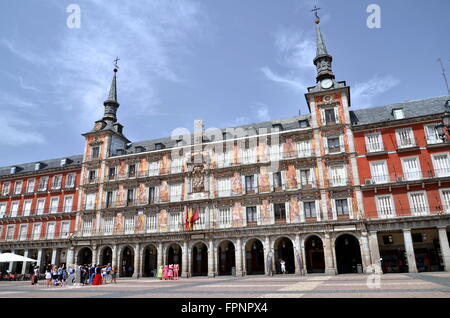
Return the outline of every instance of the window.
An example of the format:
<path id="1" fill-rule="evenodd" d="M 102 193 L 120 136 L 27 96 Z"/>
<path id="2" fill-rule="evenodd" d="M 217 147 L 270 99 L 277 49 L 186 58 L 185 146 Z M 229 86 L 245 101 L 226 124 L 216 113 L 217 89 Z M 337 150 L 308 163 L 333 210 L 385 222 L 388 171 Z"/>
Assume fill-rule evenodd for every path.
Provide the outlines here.
<path id="1" fill-rule="evenodd" d="M 282 124 L 278 124 L 280 123 L 276 124 L 273 124 L 272 127 L 272 132 L 279 132 L 283 130 L 283 128 Z"/>
<path id="2" fill-rule="evenodd" d="M 275 190 L 278 190 L 282 188 L 282 173 L 280 172 L 277 172 L 273 173 L 273 183 Z"/>
<path id="3" fill-rule="evenodd" d="M 388 168 L 387 167 L 386 161 L 378 161 L 374 162 L 370 162 L 370 165 L 372 177 L 372 182 L 377 184 L 389 182 Z"/>
<path id="4" fill-rule="evenodd" d="M 104 234 L 108 235 L 113 233 L 114 227 L 114 217 L 104 217 L 103 220 L 103 234 Z"/>
<path id="5" fill-rule="evenodd" d="M 384 151 L 384 147 L 383 145 L 381 133 L 373 133 L 375 134 L 371 134 L 365 135 L 366 145 L 366 149 L 368 153 L 375 152 Z"/>
<path id="6" fill-rule="evenodd" d="M 95 182 L 96 180 L 96 170 L 90 170 L 88 173 L 88 182 L 91 183 Z"/>
<path id="7" fill-rule="evenodd" d="M 47 190 L 48 180 L 48 176 L 44 176 L 46 177 L 41 177 L 39 180 L 38 192 L 39 191 L 45 191 Z"/>
<path id="8" fill-rule="evenodd" d="M 435 176 L 440 177 L 445 177 L 450 176 L 450 163 L 449 154 L 447 153 L 441 153 L 437 154 L 433 154 L 432 156 L 432 160 L 435 174 Z"/>
<path id="9" fill-rule="evenodd" d="M 231 152 L 229 151 L 220 151 L 220 148 L 219 151 L 217 154 L 217 158 L 218 167 L 221 168 L 230 166 L 231 162 Z"/>
<path id="10" fill-rule="evenodd" d="M 14 236 L 15 226 L 13 225 L 8 225 L 7 230 L 6 236 L 7 240 L 13 240 Z"/>
<path id="11" fill-rule="evenodd" d="M 60 175 L 56 175 L 53 177 L 52 188 L 53 189 L 59 189 L 61 188 L 61 184 L 62 176 Z"/>
<path id="12" fill-rule="evenodd" d="M 27 200 L 24 202 L 23 211 L 23 215 L 25 216 L 29 216 L 31 211 L 32 201 L 33 200 Z"/>
<path id="13" fill-rule="evenodd" d="M 335 152 L 339 152 L 340 150 L 340 139 L 339 137 L 335 138 L 337 137 L 333 138 L 329 138 L 327 139 L 328 149 L 330 153 Z"/>
<path id="14" fill-rule="evenodd" d="M 231 209 L 229 208 L 222 208 L 220 209 L 219 210 L 219 227 L 222 228 L 227 228 L 231 227 L 231 220 L 232 222 L 231 213 Z"/>
<path id="15" fill-rule="evenodd" d="M 172 174 L 181 173 L 182 171 L 182 158 L 173 158 L 171 162 L 171 172 Z"/>
<path id="16" fill-rule="evenodd" d="M 35 183 L 35 179 L 33 177 L 32 179 L 28 179 L 27 183 L 27 187 L 26 189 L 27 193 L 31 193 L 34 192 Z"/>
<path id="17" fill-rule="evenodd" d="M 246 207 L 247 223 L 256 223 L 257 221 L 257 210 L 256 206 L 252 206 L 250 207 Z"/>
<path id="18" fill-rule="evenodd" d="M 330 109 L 325 109 L 324 112 L 325 123 L 328 124 L 332 124 L 337 123 L 336 118 L 336 112 L 334 108 Z"/>
<path id="19" fill-rule="evenodd" d="M 255 193 L 256 183 L 255 185 L 255 180 L 256 180 L 253 175 L 249 176 L 245 176 L 245 183 L 246 193 L 248 194 Z"/>
<path id="20" fill-rule="evenodd" d="M 86 195 L 86 202 L 85 206 L 86 210 L 91 210 L 95 209 L 95 204 L 96 194 L 94 193 L 90 193 Z"/>
<path id="21" fill-rule="evenodd" d="M 393 115 L 396 120 L 405 118 L 403 109 L 393 109 L 392 112 Z"/>
<path id="22" fill-rule="evenodd" d="M 14 193 L 15 194 L 20 194 L 22 192 L 22 188 L 23 182 L 22 180 L 19 180 L 15 182 Z"/>
<path id="23" fill-rule="evenodd" d="M 443 143 L 443 141 L 439 136 L 438 132 L 436 128 L 436 124 L 433 124 L 429 125 L 425 125 L 425 131 L 427 142 L 427 144 L 432 144 Z"/>
<path id="24" fill-rule="evenodd" d="M 149 232 L 156 232 L 157 230 L 157 215 L 155 214 L 151 214 L 153 215 L 147 215 L 146 218 L 146 230 Z"/>
<path id="25" fill-rule="evenodd" d="M 100 149 L 101 148 L 97 146 L 95 147 L 91 147 L 91 158 L 99 158 Z"/>
<path id="26" fill-rule="evenodd" d="M 338 216 L 343 215 L 349 215 L 349 211 L 348 200 L 346 199 L 337 199 L 336 201 L 335 199 L 336 211 L 336 212 Z"/>
<path id="27" fill-rule="evenodd" d="M 134 203 L 134 193 L 135 193 L 134 189 L 128 189 L 127 194 L 127 205 L 133 205 Z"/>
<path id="28" fill-rule="evenodd" d="M 275 221 L 285 221 L 286 219 L 286 212 L 285 203 L 276 203 L 278 204 L 274 204 L 274 211 Z"/>
<path id="29" fill-rule="evenodd" d="M 416 145 L 414 137 L 412 128 L 403 128 L 405 129 L 400 129 L 396 130 L 396 134 L 398 147 L 400 149 L 404 148 L 413 147 Z"/>
<path id="30" fill-rule="evenodd" d="M 47 224 L 47 228 L 46 237 L 48 239 L 53 239 L 55 236 L 55 223 L 53 222 L 51 222 Z"/>
<path id="31" fill-rule="evenodd" d="M 109 207 L 113 206 L 113 201 L 112 203 L 113 197 L 113 193 L 112 191 L 108 191 L 106 194 L 106 208 L 110 208 Z"/>
<path id="32" fill-rule="evenodd" d="M 347 185 L 346 167 L 343 163 L 342 165 L 338 165 L 332 166 L 329 167 L 329 178 L 330 186 L 334 187 L 337 186 L 343 186 Z"/>
<path id="33" fill-rule="evenodd" d="M 159 175 L 159 170 L 160 172 L 159 165 L 159 161 L 153 161 L 149 163 L 149 176 L 154 176 Z"/>
<path id="34" fill-rule="evenodd" d="M 422 178 L 422 173 L 421 171 L 419 162 L 417 157 L 410 157 L 408 158 L 402 158 L 402 163 L 404 175 L 405 180 L 417 180 Z"/>
<path id="35" fill-rule="evenodd" d="M 40 238 L 41 232 L 41 223 L 35 223 L 33 226 L 33 240 L 36 240 Z"/>
<path id="36" fill-rule="evenodd" d="M 218 197 L 226 197 L 231 195 L 231 182 L 230 178 L 221 178 L 217 180 L 218 190 Z"/>
<path id="37" fill-rule="evenodd" d="M 316 207 L 315 202 L 303 202 L 304 206 L 304 210 L 305 218 L 315 218 L 316 216 Z"/>
<path id="38" fill-rule="evenodd" d="M 393 203 L 392 195 L 378 195 L 380 196 L 376 196 L 376 201 L 378 216 L 381 218 L 390 218 L 395 216 L 394 204 Z"/>
<path id="39" fill-rule="evenodd" d="M 67 213 L 67 212 L 71 212 L 73 207 L 72 208 L 73 202 L 73 196 L 66 196 L 64 199 L 64 204 L 63 211 Z"/>
<path id="40" fill-rule="evenodd" d="M 115 178 L 115 174 L 116 168 L 114 167 L 109 167 L 108 178 L 110 180 L 114 180 Z"/>
<path id="41" fill-rule="evenodd" d="M 440 190 L 442 206 L 444 212 L 450 212 L 450 189 L 442 189 Z M 0 212 L 1 210 L 1 205 L 0 207 Z"/>
<path id="42" fill-rule="evenodd" d="M 299 141 L 297 144 L 298 152 L 298 156 L 301 157 L 306 157 L 311 156 L 311 141 L 309 140 L 305 140 L 303 141 Z"/>
<path id="43" fill-rule="evenodd" d="M 69 237 L 69 229 L 70 223 L 68 222 L 62 222 L 61 227 L 61 238 L 65 238 Z"/>
<path id="44" fill-rule="evenodd" d="M 175 213 L 170 213 L 169 216 L 169 230 L 172 231 L 179 231 L 181 228 L 181 223 L 182 225 L 181 218 L 181 213 L 177 212 Z M 198 222 L 198 221 L 199 220 L 195 221 Z"/>
<path id="45" fill-rule="evenodd" d="M 243 164 L 249 164 L 256 163 L 256 150 L 253 146 L 252 148 L 249 148 L 243 149 L 242 153 L 243 159 Z"/>
<path id="46" fill-rule="evenodd" d="M 68 174 L 66 177 L 66 183 L 65 187 L 68 188 L 74 187 L 75 183 L 75 174 Z"/>
<path id="47" fill-rule="evenodd" d="M 18 213 L 19 203 L 19 201 L 14 201 L 13 203 L 12 201 L 11 207 L 11 211 L 10 216 L 12 217 L 16 217 Z"/>
<path id="48" fill-rule="evenodd" d="M 0 203 L 0 218 L 4 218 L 6 213 L 6 203 Z M 0 234 L 1 236 L 1 232 Z"/>
<path id="49" fill-rule="evenodd" d="M 161 143 L 156 143 L 155 146 L 155 150 L 161 150 L 165 148 L 165 145 Z"/>
<path id="50" fill-rule="evenodd" d="M 182 183 L 178 183 L 180 184 L 172 184 L 169 186 L 170 200 L 172 202 L 176 202 L 181 201 L 182 195 Z"/>
<path id="51" fill-rule="evenodd" d="M 27 238 L 27 232 L 28 228 L 27 224 L 22 224 L 21 226 L 20 224 L 19 236 L 19 240 L 26 240 Z"/>
<path id="52" fill-rule="evenodd" d="M 300 177 L 302 188 L 311 188 L 313 185 L 313 179 L 311 171 L 311 169 L 301 169 L 300 172 Z"/>
<path id="53" fill-rule="evenodd" d="M 126 218 L 125 216 L 124 228 L 125 234 L 130 234 L 134 232 L 135 219 L 134 216 L 127 216 Z"/>
<path id="54" fill-rule="evenodd" d="M 156 191 L 155 187 L 149 187 L 149 203 L 154 203 L 156 198 Z"/>
<path id="55" fill-rule="evenodd" d="M 309 121 L 307 120 L 300 120 L 299 123 L 299 127 L 301 128 L 305 128 L 309 127 Z"/>
<path id="56" fill-rule="evenodd" d="M 269 156 L 271 161 L 278 161 L 281 159 L 281 155 L 280 146 L 282 145 L 277 144 L 273 144 L 269 146 Z"/>
<path id="57" fill-rule="evenodd" d="M 198 230 L 205 229 L 206 223 L 206 218 L 205 209 L 203 208 L 199 208 L 199 218 L 195 222 L 193 226 L 193 230 Z M 180 221 L 180 227 L 181 225 L 182 221 L 181 223 Z"/>
<path id="58" fill-rule="evenodd" d="M 128 168 L 128 177 L 135 177 L 136 175 L 136 166 L 134 163 L 133 165 L 129 165 Z"/>
<path id="59" fill-rule="evenodd" d="M 45 199 L 38 199 L 36 207 L 36 214 L 38 215 L 42 215 L 44 213 L 45 203 Z"/>
<path id="60" fill-rule="evenodd" d="M 91 234 L 92 229 L 93 221 L 92 219 L 84 219 L 82 233 L 83 236 L 90 236 Z"/>
<path id="61" fill-rule="evenodd" d="M 57 213 L 58 211 L 59 197 L 52 197 L 50 201 L 50 213 Z"/>
<path id="62" fill-rule="evenodd" d="M 6 196 L 7 195 L 9 194 L 10 190 L 10 182 L 4 182 L 2 186 L 2 195 Z"/>
<path id="63" fill-rule="evenodd" d="M 416 216 L 425 215 L 429 213 L 428 205 L 426 197 L 426 192 L 422 191 L 420 192 L 414 192 L 408 193 L 410 206 L 411 210 L 411 215 Z"/>

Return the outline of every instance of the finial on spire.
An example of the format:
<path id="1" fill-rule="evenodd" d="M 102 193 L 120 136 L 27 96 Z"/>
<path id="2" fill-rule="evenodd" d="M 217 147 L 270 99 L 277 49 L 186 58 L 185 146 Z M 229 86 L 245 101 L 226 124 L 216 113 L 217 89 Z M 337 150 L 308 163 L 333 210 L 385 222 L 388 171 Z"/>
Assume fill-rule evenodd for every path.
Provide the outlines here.
<path id="1" fill-rule="evenodd" d="M 314 6 L 314 9 L 310 11 L 315 13 L 315 17 L 316 17 L 315 23 L 318 24 L 320 23 L 320 17 L 318 15 L 318 11 L 322 9 L 321 8 L 317 8 L 317 6 Z"/>
<path id="2" fill-rule="evenodd" d="M 120 60 L 117 56 L 116 59 L 114 61 L 114 68 L 115 66 L 114 70 L 115 74 L 117 72 L 119 68 L 117 64 L 117 62 Z"/>

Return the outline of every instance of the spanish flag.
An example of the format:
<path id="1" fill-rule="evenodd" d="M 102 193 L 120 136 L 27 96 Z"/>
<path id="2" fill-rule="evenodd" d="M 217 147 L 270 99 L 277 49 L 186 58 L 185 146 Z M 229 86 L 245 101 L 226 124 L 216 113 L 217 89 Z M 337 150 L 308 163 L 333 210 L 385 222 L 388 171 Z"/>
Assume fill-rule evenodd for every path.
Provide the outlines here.
<path id="1" fill-rule="evenodd" d="M 192 223 L 193 215 L 193 210 L 191 206 L 189 209 L 189 214 L 188 218 L 189 222 L 189 230 L 192 230 L 193 226 L 193 221 Z"/>
<path id="2" fill-rule="evenodd" d="M 186 231 L 189 231 L 190 229 L 190 225 L 189 210 L 187 206 L 185 208 L 185 218 L 184 227 Z"/>

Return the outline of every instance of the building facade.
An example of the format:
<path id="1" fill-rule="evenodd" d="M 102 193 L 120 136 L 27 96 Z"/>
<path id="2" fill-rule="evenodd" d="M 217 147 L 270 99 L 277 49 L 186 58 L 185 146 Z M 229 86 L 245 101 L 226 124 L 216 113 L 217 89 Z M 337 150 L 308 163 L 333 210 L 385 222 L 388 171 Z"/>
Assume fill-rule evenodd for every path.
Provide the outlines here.
<path id="1" fill-rule="evenodd" d="M 0 250 L 28 250 L 35 243 L 19 241 L 22 224 L 59 217 L 55 224 L 55 230 L 62 228 L 58 223 L 70 221 L 68 237 L 57 236 L 50 242 L 41 243 L 43 248 L 52 247 L 52 261 L 69 264 L 110 263 L 119 267 L 120 276 L 145 277 L 154 276 L 158 265 L 179 263 L 182 277 L 199 276 L 268 274 L 280 272 L 280 259 L 285 260 L 287 272 L 297 274 L 371 272 L 380 264 L 385 272 L 450 270 L 450 252 L 448 238 L 450 219 L 450 146 L 437 137 L 435 126 L 450 103 L 446 97 L 351 111 L 350 87 L 343 81 L 337 81 L 332 70 L 332 58 L 325 45 L 317 20 L 317 54 L 313 62 L 317 68 L 316 85 L 309 88 L 305 96 L 311 114 L 225 129 L 204 129 L 202 121 L 195 121 L 194 134 L 178 129 L 171 137 L 131 143 L 125 136 L 124 127 L 118 122 L 117 73 L 115 68 L 103 118 L 95 122 L 92 130 L 83 134 L 86 141 L 82 157 L 72 167 L 78 180 L 73 193 L 75 212 L 52 213 L 57 203 L 50 203 L 48 217 L 25 215 L 17 221 L 10 196 L 5 200 L 7 213 L 1 220 Z M 12 174 L 1 177 L 2 187 L 8 187 L 22 176 Z M 15 221 L 17 236 L 10 239 L 10 227 Z M 65 258 L 57 260 L 58 248 L 65 252 Z M 58 203 L 64 201 L 66 196 L 61 192 Z M 188 221 L 192 214 L 197 216 L 195 222 Z"/>

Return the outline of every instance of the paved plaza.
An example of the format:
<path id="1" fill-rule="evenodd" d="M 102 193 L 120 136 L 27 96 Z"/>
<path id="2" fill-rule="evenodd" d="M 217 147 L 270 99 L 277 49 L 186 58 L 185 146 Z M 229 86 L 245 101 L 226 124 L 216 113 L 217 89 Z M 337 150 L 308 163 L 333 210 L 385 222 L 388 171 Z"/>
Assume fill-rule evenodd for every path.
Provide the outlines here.
<path id="1" fill-rule="evenodd" d="M 120 298 L 184 298 L 188 297 L 197 298 L 309 298 L 334 298 L 338 297 L 351 298 L 377 298 L 382 297 L 395 298 L 399 297 L 406 298 L 422 297 L 431 298 L 450 298 L 450 273 L 444 272 L 437 273 L 401 274 L 391 274 L 381 275 L 379 288 L 370 288 L 367 283 L 369 275 L 359 275 L 355 274 L 332 276 L 319 275 L 309 276 L 295 276 L 291 275 L 267 277 L 263 276 L 231 277 L 222 277 L 210 278 L 202 277 L 183 279 L 176 281 L 162 281 L 150 278 L 132 279 L 119 279 L 117 284 L 110 284 L 98 286 L 64 287 L 47 287 L 45 281 L 41 281 L 39 286 L 31 286 L 29 282 L 13 281 L 0 281 L 0 298 L 53 298 L 57 297 L 78 298 L 107 298 L 111 297 Z M 376 280 L 369 280 L 376 285 Z"/>

